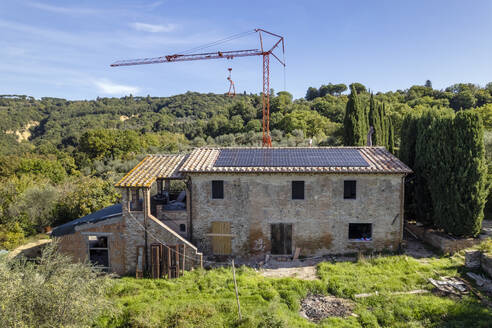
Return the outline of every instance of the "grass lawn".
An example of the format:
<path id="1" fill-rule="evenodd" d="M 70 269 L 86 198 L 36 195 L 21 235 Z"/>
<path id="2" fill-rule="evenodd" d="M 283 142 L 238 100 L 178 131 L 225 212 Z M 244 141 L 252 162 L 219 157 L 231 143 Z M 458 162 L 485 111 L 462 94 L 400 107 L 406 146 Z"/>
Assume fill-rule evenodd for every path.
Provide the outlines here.
<path id="1" fill-rule="evenodd" d="M 384 256 L 362 259 L 356 263 L 321 263 L 318 267 L 318 274 L 321 279 L 316 281 L 304 281 L 292 278 L 264 278 L 252 269 L 244 267 L 236 269 L 243 320 L 239 321 L 237 317 L 237 309 L 231 270 L 223 268 L 208 271 L 200 270 L 186 273 L 183 277 L 173 280 L 160 280 L 124 278 L 117 281 L 109 296 L 116 302 L 118 310 L 116 314 L 110 314 L 99 318 L 98 327 L 470 327 L 491 327 L 492 312 L 483 306 L 473 297 L 466 297 L 460 300 L 435 296 L 431 294 L 391 296 L 389 292 L 431 288 L 426 279 L 432 277 L 460 275 L 459 271 L 463 262 L 460 257 L 418 260 L 404 256 Z M 319 324 L 314 324 L 299 316 L 300 300 L 308 293 L 330 294 L 355 300 L 356 306 L 354 312 L 357 316 L 326 319 Z M 379 295 L 371 297 L 354 299 L 355 294 L 379 291 Z"/>

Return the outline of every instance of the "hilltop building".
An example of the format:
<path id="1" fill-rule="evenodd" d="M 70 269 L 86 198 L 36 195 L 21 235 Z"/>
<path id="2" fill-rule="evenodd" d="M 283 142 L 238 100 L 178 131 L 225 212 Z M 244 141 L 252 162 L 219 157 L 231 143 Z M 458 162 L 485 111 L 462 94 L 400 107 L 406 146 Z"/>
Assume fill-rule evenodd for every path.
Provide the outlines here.
<path id="1" fill-rule="evenodd" d="M 351 253 L 361 251 L 397 250 L 402 240 L 403 228 L 404 177 L 412 171 L 383 147 L 238 148 L 207 148 L 196 148 L 188 155 L 148 155 L 115 185 L 122 190 L 122 202 L 54 229 L 52 235 L 60 238 L 60 249 L 79 260 L 88 258 L 119 274 L 134 272 L 138 268 L 142 248 L 148 250 L 144 259 L 152 258 L 150 244 L 180 245 L 189 262 L 185 267 L 192 266 L 193 259 L 199 260 L 203 254 L 207 256 L 232 256 L 244 258 L 263 257 L 267 254 L 276 255 L 292 255 L 297 248 L 301 256 Z"/>

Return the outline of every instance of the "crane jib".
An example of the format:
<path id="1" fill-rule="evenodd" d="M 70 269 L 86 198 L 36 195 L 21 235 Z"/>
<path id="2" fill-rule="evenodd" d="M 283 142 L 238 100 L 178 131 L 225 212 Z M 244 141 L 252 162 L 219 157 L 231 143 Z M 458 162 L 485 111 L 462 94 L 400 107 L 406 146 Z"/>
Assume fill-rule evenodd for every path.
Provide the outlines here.
<path id="1" fill-rule="evenodd" d="M 271 54 L 281 65 L 285 67 L 285 58 L 282 60 L 272 52 L 278 47 L 282 46 L 282 53 L 284 53 L 284 38 L 280 35 L 269 32 L 262 29 L 255 29 L 253 33 L 258 33 L 261 49 L 238 50 L 209 52 L 207 53 L 187 54 L 185 53 L 195 50 L 208 48 L 247 35 L 244 33 L 238 34 L 203 46 L 191 49 L 182 54 L 175 54 L 158 57 L 126 60 L 117 61 L 110 65 L 111 67 L 141 65 L 174 62 L 189 61 L 215 59 L 234 59 L 235 57 L 258 56 L 263 56 L 263 90 L 262 94 L 263 130 L 263 146 L 271 147 L 271 141 L 269 124 L 270 118 L 270 71 L 269 58 Z M 277 39 L 273 45 L 269 50 L 264 50 L 264 41 L 261 33 L 267 34 Z"/>

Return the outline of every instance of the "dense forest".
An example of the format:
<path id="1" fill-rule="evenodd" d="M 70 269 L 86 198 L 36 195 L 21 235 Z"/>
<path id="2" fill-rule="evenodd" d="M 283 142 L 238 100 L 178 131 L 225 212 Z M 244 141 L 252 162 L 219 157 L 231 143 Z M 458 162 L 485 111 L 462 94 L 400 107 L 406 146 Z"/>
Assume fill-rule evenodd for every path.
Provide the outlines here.
<path id="1" fill-rule="evenodd" d="M 100 98 L 84 101 L 72 101 L 56 98 L 35 98 L 22 95 L 0 95 L 0 248 L 10 249 L 49 226 L 53 226 L 79 217 L 118 201 L 119 193 L 112 185 L 146 153 L 182 152 L 194 147 L 206 145 L 261 145 L 261 95 L 242 94 L 232 98 L 225 95 L 189 93 L 168 97 L 149 97 Z M 309 88 L 304 98 L 294 100 L 291 94 L 284 91 L 276 93 L 272 90 L 271 117 L 272 142 L 274 146 L 296 146 L 312 144 L 318 146 L 365 144 L 369 125 L 375 127 L 372 143 L 385 146 L 398 157 L 405 118 L 431 110 L 446 113 L 470 112 L 481 118 L 485 131 L 486 164 L 492 164 L 492 82 L 483 87 L 473 84 L 456 84 L 439 91 L 433 88 L 430 80 L 423 85 L 416 85 L 404 90 L 373 93 L 360 83 L 353 83 L 348 87 L 344 84 L 330 84 Z"/>

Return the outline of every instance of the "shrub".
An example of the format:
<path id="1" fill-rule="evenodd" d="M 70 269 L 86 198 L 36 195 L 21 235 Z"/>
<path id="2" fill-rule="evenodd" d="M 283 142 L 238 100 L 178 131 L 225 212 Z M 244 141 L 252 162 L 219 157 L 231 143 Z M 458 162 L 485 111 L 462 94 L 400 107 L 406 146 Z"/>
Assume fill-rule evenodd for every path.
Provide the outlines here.
<path id="1" fill-rule="evenodd" d="M 0 257 L 0 310 L 0 321 L 3 327 L 86 327 L 91 325 L 96 317 L 103 311 L 111 311 L 111 303 L 104 297 L 111 280 L 106 276 L 100 276 L 90 265 L 82 263 L 72 263 L 70 259 L 58 253 L 54 244 L 45 248 L 37 263 L 28 262 L 24 259 L 10 259 L 6 256 Z"/>
<path id="2" fill-rule="evenodd" d="M 5 249 L 9 250 L 13 249 L 21 244 L 24 240 L 24 233 L 18 222 L 16 222 L 10 227 L 4 226 L 0 226 L 0 249 L 4 248 Z"/>

